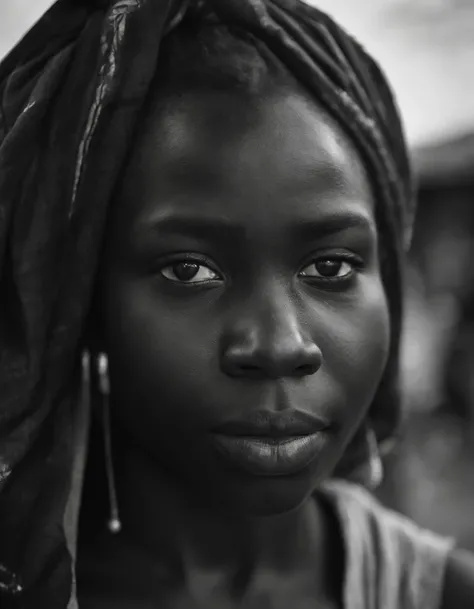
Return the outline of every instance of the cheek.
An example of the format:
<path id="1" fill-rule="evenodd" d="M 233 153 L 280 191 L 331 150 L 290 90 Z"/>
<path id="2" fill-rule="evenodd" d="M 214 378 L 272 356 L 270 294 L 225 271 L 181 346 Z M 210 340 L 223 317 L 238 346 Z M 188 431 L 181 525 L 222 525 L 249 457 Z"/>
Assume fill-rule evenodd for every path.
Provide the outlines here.
<path id="1" fill-rule="evenodd" d="M 361 283 L 361 293 L 358 298 L 348 302 L 346 307 L 340 305 L 326 309 L 324 325 L 329 330 L 320 341 L 324 364 L 324 370 L 337 390 L 340 405 L 345 411 L 340 413 L 344 421 L 344 426 L 354 424 L 362 419 L 369 408 L 381 379 L 387 362 L 390 342 L 390 324 L 387 300 L 381 281 L 377 278 L 366 277 Z"/>
<path id="2" fill-rule="evenodd" d="M 150 423 L 164 423 L 171 425 L 196 424 L 195 403 L 198 396 L 202 395 L 213 380 L 213 372 L 216 368 L 214 344 L 216 343 L 215 330 L 209 315 L 199 311 L 199 323 L 196 323 L 196 309 L 176 308 L 165 304 L 153 294 L 153 286 L 148 282 L 127 282 L 110 280 L 104 294 L 105 312 L 106 342 L 110 360 L 112 390 L 122 418 L 129 416 L 129 405 L 134 404 L 142 410 L 146 411 Z M 201 418 L 207 415 L 200 411 Z"/>

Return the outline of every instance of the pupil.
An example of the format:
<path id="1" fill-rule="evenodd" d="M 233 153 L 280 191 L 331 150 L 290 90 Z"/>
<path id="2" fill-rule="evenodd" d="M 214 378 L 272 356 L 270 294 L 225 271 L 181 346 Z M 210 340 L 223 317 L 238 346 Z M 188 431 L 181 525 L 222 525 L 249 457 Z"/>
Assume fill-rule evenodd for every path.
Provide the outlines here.
<path id="1" fill-rule="evenodd" d="M 199 265 L 195 263 L 187 262 L 181 262 L 173 265 L 173 271 L 176 277 L 182 281 L 186 281 L 191 279 L 195 277 L 199 269 Z"/>
<path id="2" fill-rule="evenodd" d="M 331 277 L 336 276 L 340 269 L 342 263 L 338 261 L 330 260 L 322 260 L 324 261 L 319 261 L 315 263 L 316 268 L 319 274 L 326 277 Z"/>

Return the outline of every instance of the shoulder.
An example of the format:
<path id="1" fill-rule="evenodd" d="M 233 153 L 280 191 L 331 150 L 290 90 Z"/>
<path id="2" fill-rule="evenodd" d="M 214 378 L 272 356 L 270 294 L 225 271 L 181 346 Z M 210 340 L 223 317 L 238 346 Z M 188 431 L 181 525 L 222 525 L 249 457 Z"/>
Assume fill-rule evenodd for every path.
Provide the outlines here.
<path id="1" fill-rule="evenodd" d="M 442 598 L 441 609 L 469 609 L 474 607 L 474 554 L 460 549 L 454 549 L 448 557 L 446 567 L 444 586 Z"/>
<path id="2" fill-rule="evenodd" d="M 361 596 L 377 597 L 377 607 L 388 609 L 415 607 L 419 609 L 451 609 L 451 605 L 441 605 L 448 564 L 453 554 L 454 540 L 424 529 L 408 518 L 385 507 L 370 493 L 361 487 L 347 482 L 331 482 L 323 493 L 329 497 L 338 513 L 348 553 L 348 569 L 352 576 L 353 587 L 358 587 Z"/>
<path id="3" fill-rule="evenodd" d="M 332 500 L 341 517 L 352 530 L 347 532 L 356 533 L 361 527 L 365 529 L 370 528 L 372 534 L 378 537 L 380 541 L 384 539 L 388 544 L 407 549 L 417 547 L 429 554 L 441 554 L 445 559 L 454 546 L 454 540 L 437 534 L 418 525 L 411 519 L 385 506 L 370 492 L 359 485 L 343 481 L 333 481 L 324 488 L 324 494 L 332 495 Z"/>

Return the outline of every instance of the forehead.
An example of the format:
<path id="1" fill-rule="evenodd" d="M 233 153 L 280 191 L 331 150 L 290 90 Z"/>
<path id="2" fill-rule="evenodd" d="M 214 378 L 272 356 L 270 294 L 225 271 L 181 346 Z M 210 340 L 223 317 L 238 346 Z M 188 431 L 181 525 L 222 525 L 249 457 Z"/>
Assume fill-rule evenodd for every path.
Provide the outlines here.
<path id="1" fill-rule="evenodd" d="M 331 117 L 313 102 L 296 93 L 280 93 L 257 98 L 224 92 L 201 91 L 172 96 L 158 106 L 152 107 L 143 123 L 124 178 L 118 207 L 126 212 L 128 227 L 143 222 L 154 213 L 200 211 L 209 215 L 238 216 L 240 221 L 268 223 L 270 218 L 284 222 L 298 214 L 318 214 L 339 207 L 356 207 L 365 215 L 373 216 L 373 202 L 370 184 L 363 163 L 354 146 Z"/>

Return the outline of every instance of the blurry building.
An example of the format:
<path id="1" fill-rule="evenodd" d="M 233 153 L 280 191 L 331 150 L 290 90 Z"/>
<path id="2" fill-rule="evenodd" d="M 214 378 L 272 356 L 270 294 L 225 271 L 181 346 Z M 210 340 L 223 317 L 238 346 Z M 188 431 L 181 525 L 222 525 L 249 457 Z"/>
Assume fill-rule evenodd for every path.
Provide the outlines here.
<path id="1" fill-rule="evenodd" d="M 400 448 L 388 464 L 388 480 L 380 495 L 384 500 L 425 526 L 457 537 L 461 544 L 474 550 L 474 526 L 472 518 L 474 497 L 474 331 L 474 133 L 416 149 L 413 156 L 419 183 L 417 216 L 410 259 L 411 267 L 408 276 L 407 314 L 402 356 L 407 409 Z"/>

